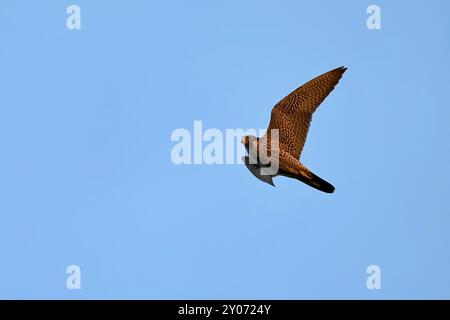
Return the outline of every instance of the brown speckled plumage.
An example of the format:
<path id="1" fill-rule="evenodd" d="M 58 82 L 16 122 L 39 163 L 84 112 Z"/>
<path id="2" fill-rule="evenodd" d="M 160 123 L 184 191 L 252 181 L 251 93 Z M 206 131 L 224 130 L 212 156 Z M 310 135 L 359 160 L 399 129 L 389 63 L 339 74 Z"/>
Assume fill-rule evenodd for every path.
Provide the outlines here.
<path id="1" fill-rule="evenodd" d="M 318 107 L 336 86 L 347 68 L 339 67 L 315 78 L 304 84 L 292 92 L 276 104 L 272 111 L 269 126 L 266 135 L 260 139 L 255 140 L 259 149 L 268 150 L 270 155 L 271 129 L 278 129 L 279 139 L 279 170 L 278 174 L 297 179 L 319 190 L 330 193 L 334 191 L 334 187 L 314 174 L 303 165 L 299 161 L 307 136 L 313 114 Z M 249 140 L 244 136 L 243 142 L 248 146 Z"/>

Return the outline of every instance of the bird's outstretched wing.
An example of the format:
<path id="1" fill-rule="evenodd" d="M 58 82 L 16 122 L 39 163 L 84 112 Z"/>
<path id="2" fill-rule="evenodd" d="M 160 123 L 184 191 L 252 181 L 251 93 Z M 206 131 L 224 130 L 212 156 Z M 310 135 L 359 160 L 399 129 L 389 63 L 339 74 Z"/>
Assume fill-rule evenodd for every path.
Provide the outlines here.
<path id="1" fill-rule="evenodd" d="M 341 78 L 347 68 L 339 67 L 315 78 L 304 84 L 292 92 L 276 104 L 271 113 L 271 117 L 268 129 L 266 134 L 270 140 L 270 129 L 279 129 L 279 143 L 281 148 L 287 151 L 298 160 L 304 146 L 312 117 L 314 112 L 335 87 Z"/>

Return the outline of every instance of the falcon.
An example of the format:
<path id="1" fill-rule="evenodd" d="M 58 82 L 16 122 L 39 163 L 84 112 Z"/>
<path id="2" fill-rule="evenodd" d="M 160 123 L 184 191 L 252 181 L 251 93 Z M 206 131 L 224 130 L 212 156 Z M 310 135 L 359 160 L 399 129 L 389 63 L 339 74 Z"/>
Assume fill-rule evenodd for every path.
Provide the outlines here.
<path id="1" fill-rule="evenodd" d="M 245 147 L 248 154 L 241 159 L 252 174 L 262 181 L 274 186 L 273 177 L 278 175 L 296 179 L 322 192 L 333 193 L 335 189 L 333 185 L 314 174 L 299 161 L 305 143 L 312 118 L 314 112 L 336 86 L 347 68 L 339 67 L 323 74 L 302 85 L 277 103 L 272 110 L 268 129 L 263 137 L 256 137 L 249 135 L 243 136 L 241 142 Z M 270 164 L 268 157 L 272 160 L 276 158 L 278 162 L 278 171 L 269 173 L 268 168 Z M 273 140 L 278 140 L 276 144 L 271 142 L 273 134 L 278 134 Z"/>

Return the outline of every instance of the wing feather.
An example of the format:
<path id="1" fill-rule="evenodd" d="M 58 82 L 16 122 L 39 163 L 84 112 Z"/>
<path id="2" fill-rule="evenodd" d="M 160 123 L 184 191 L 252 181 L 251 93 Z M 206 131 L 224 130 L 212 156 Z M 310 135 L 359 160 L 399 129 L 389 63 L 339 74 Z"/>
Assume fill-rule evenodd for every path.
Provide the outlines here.
<path id="1" fill-rule="evenodd" d="M 340 67 L 323 74 L 313 79 L 299 87 L 277 103 L 271 112 L 271 117 L 268 129 L 266 133 L 269 142 L 270 140 L 270 129 L 279 129 L 279 139 L 280 147 L 288 152 L 298 160 L 303 149 L 312 118 L 314 112 L 336 86 L 347 68 Z"/>

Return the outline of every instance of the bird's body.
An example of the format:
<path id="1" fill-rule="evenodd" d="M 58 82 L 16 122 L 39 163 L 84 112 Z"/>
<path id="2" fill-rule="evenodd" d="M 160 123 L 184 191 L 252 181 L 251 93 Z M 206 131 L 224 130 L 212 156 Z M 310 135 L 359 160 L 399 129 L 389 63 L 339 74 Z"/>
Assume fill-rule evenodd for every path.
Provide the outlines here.
<path id="1" fill-rule="evenodd" d="M 305 143 L 313 113 L 339 82 L 346 68 L 340 67 L 319 76 L 299 87 L 283 99 L 272 109 L 269 127 L 264 137 L 243 136 L 242 141 L 249 155 L 242 159 L 249 170 L 259 179 L 274 186 L 272 178 L 277 175 L 281 175 L 299 180 L 323 192 L 332 193 L 335 188 L 329 183 L 317 176 L 300 163 L 299 159 Z M 266 174 L 268 159 L 278 159 L 278 172 Z"/>

